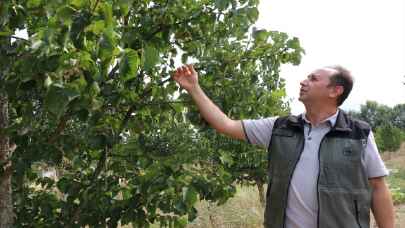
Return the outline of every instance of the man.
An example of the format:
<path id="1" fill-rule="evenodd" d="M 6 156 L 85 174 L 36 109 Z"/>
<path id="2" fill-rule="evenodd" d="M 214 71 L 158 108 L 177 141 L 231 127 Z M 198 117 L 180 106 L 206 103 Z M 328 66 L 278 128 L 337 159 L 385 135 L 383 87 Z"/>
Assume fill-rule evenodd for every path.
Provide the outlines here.
<path id="1" fill-rule="evenodd" d="M 370 228 L 370 209 L 372 210 L 377 223 L 380 228 L 394 228 L 394 211 L 391 196 L 383 177 L 389 174 L 380 157 L 369 125 L 361 121 L 354 120 L 338 108 L 348 96 L 352 88 L 353 82 L 350 72 L 339 66 L 326 67 L 316 70 L 300 83 L 301 87 L 299 98 L 306 108 L 306 112 L 299 116 L 273 117 L 257 120 L 233 120 L 227 117 L 205 94 L 198 84 L 198 74 L 190 64 L 177 69 L 173 76 L 174 80 L 191 95 L 204 119 L 219 132 L 236 139 L 246 140 L 251 143 L 261 145 L 269 149 L 269 178 L 264 227 L 270 228 Z"/>

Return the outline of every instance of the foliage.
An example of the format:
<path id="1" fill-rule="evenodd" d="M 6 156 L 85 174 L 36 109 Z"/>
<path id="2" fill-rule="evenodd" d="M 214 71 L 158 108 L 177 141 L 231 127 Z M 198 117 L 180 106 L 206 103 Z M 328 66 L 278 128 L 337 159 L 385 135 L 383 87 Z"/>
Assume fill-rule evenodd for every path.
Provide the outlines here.
<path id="1" fill-rule="evenodd" d="M 398 104 L 392 108 L 392 121 L 393 125 L 399 128 L 403 131 L 405 132 L 405 104 Z"/>
<path id="2" fill-rule="evenodd" d="M 212 146 L 200 147 L 209 141 L 207 128 L 193 107 L 188 108 L 191 100 L 170 79 L 170 74 L 179 58 L 184 63 L 195 60 L 204 87 L 209 88 L 209 94 L 230 117 L 255 118 L 265 115 L 286 112 L 289 104 L 283 101 L 285 95 L 284 82 L 279 76 L 279 66 L 284 63 L 299 64 L 302 51 L 297 38 L 290 38 L 284 33 L 250 28 L 258 16 L 258 0 L 181 0 L 177 1 L 89 0 L 5 0 L 0 3 L 0 89 L 6 91 L 10 102 L 10 127 L 3 130 L 18 147 L 13 154 L 13 195 L 18 227 L 117 226 L 118 220 L 123 224 L 131 223 L 140 228 L 157 222 L 161 225 L 182 227 L 196 216 L 195 204 L 198 199 L 222 203 L 234 194 L 233 180 L 237 179 L 227 165 L 235 147 L 230 146 L 221 151 Z M 56 178 L 44 177 L 40 171 L 47 166 L 57 168 Z M 14 38 L 17 30 L 27 31 L 28 38 Z M 244 156 L 234 160 L 240 163 Z M 187 119 L 183 114 L 188 110 Z"/>
<path id="3" fill-rule="evenodd" d="M 354 117 L 365 121 L 370 124 L 374 131 L 379 127 L 387 124 L 391 124 L 396 127 L 404 131 L 405 129 L 405 104 L 398 104 L 392 108 L 382 104 L 380 104 L 374 101 L 367 101 L 366 104 L 362 105 L 359 112 L 353 111 L 349 113 Z"/>
<path id="4" fill-rule="evenodd" d="M 396 204 L 400 204 L 405 203 L 405 193 L 400 190 L 402 189 L 398 188 L 393 188 L 391 189 L 390 190 L 390 191 L 392 195 L 393 202 L 396 206 Z"/>
<path id="5" fill-rule="evenodd" d="M 250 145 L 245 142 L 241 142 L 236 140 L 232 140 L 223 136 L 215 134 L 212 130 L 208 130 L 201 133 L 203 140 L 207 140 L 207 145 L 203 148 L 210 148 L 209 150 L 214 152 L 210 156 L 214 164 L 221 165 L 227 173 L 231 175 L 233 181 L 245 185 L 257 185 L 258 188 L 263 188 L 263 184 L 267 182 L 267 169 L 268 165 L 267 156 L 267 150 Z M 259 192 L 262 202 L 264 204 L 264 196 L 263 192 Z"/>
<path id="6" fill-rule="evenodd" d="M 387 178 L 388 184 L 393 198 L 394 204 L 400 204 L 405 203 L 405 178 L 404 180 L 405 175 L 405 171 L 402 167 L 398 167 L 390 170 L 390 174 Z"/>
<path id="7" fill-rule="evenodd" d="M 384 124 L 388 124 L 391 120 L 391 108 L 385 105 L 380 104 L 374 101 L 367 101 L 366 104 L 360 106 L 360 112 L 357 113 L 355 112 L 350 113 L 355 117 L 362 120 L 366 121 L 372 127 L 373 131 L 377 131 L 375 130 L 380 126 Z"/>
<path id="8" fill-rule="evenodd" d="M 354 117 L 365 121 L 370 124 L 372 128 L 375 133 L 375 136 L 378 147 L 381 152 L 388 151 L 394 151 L 399 149 L 401 142 L 405 141 L 405 104 L 399 104 L 391 108 L 385 105 L 380 104 L 374 101 L 367 101 L 365 105 L 361 105 L 360 112 L 351 111 L 350 114 Z"/>
<path id="9" fill-rule="evenodd" d="M 387 124 L 379 127 L 376 132 L 376 141 L 379 151 L 383 152 L 386 151 L 395 151 L 399 149 L 402 141 L 403 139 L 403 134 L 400 129 L 391 125 Z"/>

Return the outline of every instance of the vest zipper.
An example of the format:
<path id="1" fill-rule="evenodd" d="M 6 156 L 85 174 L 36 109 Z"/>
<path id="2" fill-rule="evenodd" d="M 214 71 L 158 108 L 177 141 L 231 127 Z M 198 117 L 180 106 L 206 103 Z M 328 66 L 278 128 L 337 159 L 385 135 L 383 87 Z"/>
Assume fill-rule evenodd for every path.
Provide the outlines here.
<path id="1" fill-rule="evenodd" d="M 322 145 L 323 142 L 326 137 L 326 136 L 329 132 L 325 134 L 321 140 L 320 145 L 319 143 L 318 154 L 318 169 L 317 186 L 317 202 L 318 206 L 317 217 L 317 228 L 319 228 L 320 222 L 320 210 L 319 193 L 319 182 L 321 166 L 320 163 L 320 153 Z"/>
<path id="2" fill-rule="evenodd" d="M 358 204 L 357 200 L 354 200 L 355 212 L 356 221 L 358 225 L 359 228 L 361 228 L 360 220 L 359 215 Z"/>
<path id="3" fill-rule="evenodd" d="M 287 190 L 286 205 L 284 209 L 283 228 L 285 228 L 286 224 L 286 211 L 288 202 L 289 190 L 292 178 L 292 176 L 294 173 L 296 167 L 301 157 L 305 144 L 305 134 L 306 133 L 302 132 L 303 136 L 303 143 L 302 143 L 299 156 L 294 165 L 294 167 L 291 174 L 289 178 L 289 182 L 288 185 Z"/>

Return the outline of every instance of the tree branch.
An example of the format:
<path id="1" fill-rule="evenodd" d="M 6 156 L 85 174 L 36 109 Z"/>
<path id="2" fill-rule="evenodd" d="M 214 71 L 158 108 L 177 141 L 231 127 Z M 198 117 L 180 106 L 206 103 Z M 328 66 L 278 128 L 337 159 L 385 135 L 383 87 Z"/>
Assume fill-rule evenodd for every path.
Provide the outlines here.
<path id="1" fill-rule="evenodd" d="M 28 42 L 30 41 L 24 38 L 20 37 L 19 37 L 12 35 L 14 36 L 10 36 L 11 38 L 24 41 L 27 42 Z"/>
<path id="2" fill-rule="evenodd" d="M 189 104 L 193 102 L 190 101 L 163 101 L 159 102 L 153 102 L 141 103 L 146 106 L 149 105 L 162 105 L 169 104 L 167 105 L 179 103 L 182 104 Z"/>
<path id="3" fill-rule="evenodd" d="M 113 77 L 115 73 L 119 68 L 119 64 L 117 63 L 111 70 L 108 75 L 108 79 L 113 78 Z"/>
<path id="4" fill-rule="evenodd" d="M 11 39 L 21 40 L 25 42 L 29 42 L 29 40 L 24 38 L 13 35 L 3 34 L 4 35 L 0 35 L 0 37 L 5 37 Z"/>
<path id="5" fill-rule="evenodd" d="M 92 15 L 96 9 L 97 6 L 99 2 L 99 0 L 96 0 L 96 2 L 92 10 Z"/>
<path id="6" fill-rule="evenodd" d="M 61 119 L 56 129 L 53 134 L 49 137 L 48 142 L 49 144 L 53 144 L 60 135 L 64 130 L 66 128 L 66 124 L 69 118 L 67 117 L 70 115 L 66 114 L 61 118 Z"/>
<path id="7" fill-rule="evenodd" d="M 106 162 L 109 149 L 107 146 L 104 149 L 98 162 L 95 170 L 92 176 L 90 186 L 93 185 L 99 175 L 104 167 Z"/>

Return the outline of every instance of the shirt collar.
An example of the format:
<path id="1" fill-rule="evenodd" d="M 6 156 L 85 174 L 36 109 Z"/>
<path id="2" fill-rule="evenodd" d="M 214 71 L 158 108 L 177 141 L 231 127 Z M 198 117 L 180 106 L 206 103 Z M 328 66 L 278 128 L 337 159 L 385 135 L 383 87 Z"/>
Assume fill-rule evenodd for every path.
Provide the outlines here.
<path id="1" fill-rule="evenodd" d="M 336 123 L 339 112 L 339 108 L 334 114 L 322 121 L 319 123 L 329 123 L 331 127 L 335 127 L 334 126 Z M 309 122 L 311 121 L 307 120 L 306 116 L 306 112 L 305 111 L 302 115 L 303 120 L 307 123 L 311 123 Z"/>

